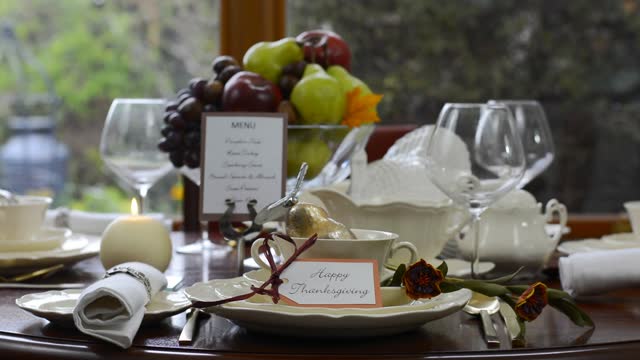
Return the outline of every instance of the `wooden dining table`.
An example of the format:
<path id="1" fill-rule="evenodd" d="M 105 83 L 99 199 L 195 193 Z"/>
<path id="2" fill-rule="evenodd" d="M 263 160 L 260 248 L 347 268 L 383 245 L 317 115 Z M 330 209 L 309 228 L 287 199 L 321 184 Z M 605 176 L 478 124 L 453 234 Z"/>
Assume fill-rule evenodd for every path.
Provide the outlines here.
<path id="1" fill-rule="evenodd" d="M 498 358 L 538 359 L 636 359 L 640 353 L 640 289 L 628 289 L 578 300 L 579 304 L 595 321 L 595 328 L 578 327 L 555 309 L 548 307 L 538 319 L 527 325 L 526 342 L 525 347 L 513 347 L 502 327 L 502 321 L 497 314 L 492 316 L 498 325 L 501 346 L 489 348 L 485 343 L 478 319 L 461 312 L 428 323 L 417 329 L 398 335 L 367 338 L 334 339 L 328 334 L 324 338 L 288 337 L 251 332 L 219 316 L 202 317 L 197 324 L 195 340 L 190 345 L 179 345 L 178 337 L 186 321 L 185 313 L 179 314 L 155 324 L 141 327 L 131 347 L 125 350 L 83 334 L 73 328 L 56 325 L 22 310 L 15 305 L 15 299 L 29 293 L 44 290 L 0 289 L 0 359 L 188 359 L 208 357 L 219 359 L 440 359 L 475 359 Z M 166 274 L 184 276 L 184 287 L 196 282 L 237 276 L 236 250 L 230 252 L 206 255 L 174 255 Z M 75 282 L 90 282 L 102 277 L 104 270 L 96 257 L 81 262 L 40 282 L 64 283 Z M 193 242 L 198 235 L 177 232 L 172 235 L 175 246 Z M 558 286 L 557 271 L 550 267 L 542 276 L 553 288 Z"/>

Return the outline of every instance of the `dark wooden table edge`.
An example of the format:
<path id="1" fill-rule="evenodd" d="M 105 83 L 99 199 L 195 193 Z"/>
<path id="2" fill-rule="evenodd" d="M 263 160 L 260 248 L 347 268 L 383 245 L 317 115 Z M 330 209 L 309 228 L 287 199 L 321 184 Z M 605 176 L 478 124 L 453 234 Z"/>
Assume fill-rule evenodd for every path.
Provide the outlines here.
<path id="1" fill-rule="evenodd" d="M 323 359 L 329 358 L 352 359 L 405 359 L 409 360 L 428 359 L 448 359 L 452 360 L 473 358 L 482 359 L 499 358 L 497 359 L 585 359 L 635 358 L 640 350 L 640 341 L 616 342 L 612 343 L 542 349 L 489 350 L 470 352 L 435 352 L 424 354 L 310 354 L 255 353 L 247 352 L 242 353 L 185 348 L 165 348 L 134 346 L 127 350 L 122 350 L 111 345 L 98 342 L 75 341 L 51 339 L 8 333 L 0 331 L 0 348 L 3 358 L 16 359 L 70 359 L 115 358 L 123 360 L 132 359 L 139 359 L 142 355 L 151 356 L 155 359 L 183 359 L 187 356 L 226 359 Z"/>

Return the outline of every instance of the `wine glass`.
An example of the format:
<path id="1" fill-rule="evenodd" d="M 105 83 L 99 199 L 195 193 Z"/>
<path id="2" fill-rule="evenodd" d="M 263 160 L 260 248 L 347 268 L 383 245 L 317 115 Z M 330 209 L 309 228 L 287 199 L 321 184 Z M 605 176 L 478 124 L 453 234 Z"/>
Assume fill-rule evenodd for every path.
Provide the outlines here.
<path id="1" fill-rule="evenodd" d="M 165 154 L 160 153 L 157 149 L 157 134 L 161 132 L 163 114 L 166 101 L 162 99 L 115 99 L 110 106 L 100 140 L 100 154 L 107 167 L 123 180 L 137 191 L 141 213 L 145 209 L 144 205 L 146 196 L 150 188 L 161 178 L 173 169 Z"/>
<path id="2" fill-rule="evenodd" d="M 426 164 L 429 176 L 435 185 L 456 203 L 462 206 L 468 207 L 472 219 L 473 237 L 471 276 L 476 279 L 478 262 L 479 220 L 482 213 L 489 205 L 516 187 L 524 174 L 525 162 L 521 140 L 517 133 L 510 110 L 503 104 L 478 104 L 448 103 L 442 109 L 426 149 Z"/>
<path id="3" fill-rule="evenodd" d="M 524 175 L 517 188 L 521 189 L 537 176 L 543 172 L 553 162 L 555 150 L 551 133 L 543 107 L 537 101 L 531 100 L 490 100 L 488 104 L 504 104 L 513 112 L 516 129 L 521 138 L 526 162 L 526 167 Z"/>

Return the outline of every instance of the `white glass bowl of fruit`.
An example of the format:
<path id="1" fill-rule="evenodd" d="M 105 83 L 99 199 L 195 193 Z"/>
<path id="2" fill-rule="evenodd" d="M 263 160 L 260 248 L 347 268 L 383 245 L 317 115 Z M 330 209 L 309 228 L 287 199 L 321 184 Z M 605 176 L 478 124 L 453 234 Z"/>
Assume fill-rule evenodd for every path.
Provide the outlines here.
<path id="1" fill-rule="evenodd" d="M 350 73 L 351 56 L 347 43 L 331 31 L 317 30 L 302 33 L 297 38 L 286 38 L 273 42 L 260 42 L 251 47 L 244 55 L 242 64 L 230 56 L 218 56 L 212 63 L 213 75 L 210 79 L 195 78 L 190 81 L 188 87 L 177 92 L 177 99 L 167 105 L 164 119 L 166 124 L 157 148 L 168 153 L 173 166 L 183 169 L 189 178 L 197 181 L 200 162 L 200 139 L 202 114 L 214 112 L 281 112 L 286 114 L 289 123 L 288 140 L 288 176 L 294 177 L 303 161 L 309 164 L 306 186 L 324 186 L 345 179 L 349 174 L 349 162 L 352 153 L 360 148 L 364 148 L 373 129 L 373 123 L 379 121 L 376 108 L 381 96 L 372 93 L 366 84 Z"/>

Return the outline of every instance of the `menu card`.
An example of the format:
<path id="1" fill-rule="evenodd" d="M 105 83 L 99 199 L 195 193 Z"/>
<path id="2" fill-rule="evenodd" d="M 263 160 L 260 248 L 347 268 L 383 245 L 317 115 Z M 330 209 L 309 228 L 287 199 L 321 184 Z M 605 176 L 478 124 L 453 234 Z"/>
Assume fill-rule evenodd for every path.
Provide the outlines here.
<path id="1" fill-rule="evenodd" d="M 279 286 L 279 293 L 285 303 L 296 306 L 316 306 L 342 308 L 349 308 L 360 307 L 365 308 L 382 306 L 377 261 L 372 259 L 300 259 L 293 262 L 282 272 L 281 278 L 285 282 Z"/>
<path id="2" fill-rule="evenodd" d="M 200 219 L 205 220 L 218 220 L 227 209 L 225 202 L 228 198 L 236 202 L 232 221 L 248 220 L 247 202 L 257 200 L 256 211 L 284 196 L 286 177 L 286 154 L 287 124 L 285 115 L 278 113 L 208 113 L 203 115 L 200 202 Z"/>

